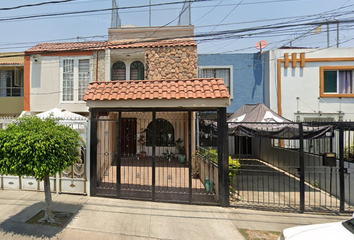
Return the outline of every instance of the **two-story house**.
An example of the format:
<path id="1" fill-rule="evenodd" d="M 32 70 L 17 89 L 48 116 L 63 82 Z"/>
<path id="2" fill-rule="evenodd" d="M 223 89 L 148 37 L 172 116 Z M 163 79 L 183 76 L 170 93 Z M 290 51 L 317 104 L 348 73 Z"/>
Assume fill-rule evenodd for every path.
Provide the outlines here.
<path id="1" fill-rule="evenodd" d="M 131 27 L 109 29 L 109 41 L 96 42 L 40 43 L 25 52 L 25 91 L 24 109 L 36 113 L 53 108 L 63 109 L 90 117 L 91 140 L 88 144 L 87 173 L 89 194 L 148 199 L 177 200 L 188 202 L 197 201 L 219 201 L 219 184 L 226 184 L 218 180 L 229 177 L 221 167 L 219 176 L 214 174 L 214 170 L 194 157 L 196 132 L 195 116 L 197 111 L 217 111 L 222 126 L 226 127 L 226 108 L 230 103 L 227 87 L 221 78 L 197 78 L 197 45 L 193 38 L 193 26 L 178 26 L 174 27 L 151 27 L 147 28 Z M 214 193 L 216 197 L 208 197 L 203 185 L 206 180 L 214 184 Z M 176 153 L 186 155 L 186 163 L 177 161 Z M 198 172 L 199 179 L 191 181 L 192 172 Z M 228 201 L 224 195 L 220 201 L 225 205 Z M 180 143 L 179 153 L 176 148 L 176 142 Z M 221 155 L 225 162 L 228 162 L 226 155 Z M 204 196 L 193 200 L 192 196 Z M 227 194 L 223 189 L 220 193 Z M 229 187 L 225 185 L 222 189 Z"/>
<path id="2" fill-rule="evenodd" d="M 267 55 L 266 62 L 266 78 L 265 85 L 266 103 L 271 109 L 276 111 L 284 117 L 294 121 L 333 121 L 350 120 L 354 119 L 353 105 L 354 101 L 353 79 L 354 61 L 354 48 L 330 48 L 326 49 L 284 49 L 270 50 Z"/>

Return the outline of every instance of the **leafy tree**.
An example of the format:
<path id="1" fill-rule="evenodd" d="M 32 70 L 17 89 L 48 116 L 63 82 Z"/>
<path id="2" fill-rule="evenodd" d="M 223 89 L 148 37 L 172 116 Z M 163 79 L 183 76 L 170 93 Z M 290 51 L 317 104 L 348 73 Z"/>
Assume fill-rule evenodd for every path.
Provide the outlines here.
<path id="1" fill-rule="evenodd" d="M 79 160 L 79 134 L 71 128 L 63 125 L 59 125 L 59 119 L 48 118 L 43 120 L 35 116 L 26 116 L 16 120 L 5 129 L 0 130 L 0 174 L 24 176 L 32 176 L 44 182 L 46 208 L 44 218 L 39 221 L 47 221 L 52 223 L 56 223 L 52 211 L 52 201 L 49 177 L 69 167 Z"/>

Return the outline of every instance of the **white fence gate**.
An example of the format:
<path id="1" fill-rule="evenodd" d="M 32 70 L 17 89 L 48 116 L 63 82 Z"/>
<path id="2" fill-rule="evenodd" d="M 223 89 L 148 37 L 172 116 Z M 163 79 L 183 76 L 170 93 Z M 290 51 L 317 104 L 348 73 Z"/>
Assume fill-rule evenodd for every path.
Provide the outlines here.
<path id="1" fill-rule="evenodd" d="M 80 133 L 81 141 L 82 142 L 80 154 L 80 160 L 74 164 L 74 165 L 50 178 L 51 188 L 52 192 L 60 193 L 64 193 L 87 194 L 87 169 L 88 164 L 87 151 L 86 145 L 88 137 L 88 121 L 83 119 L 66 119 L 60 120 L 60 124 L 68 125 Z M 26 176 L 22 176 L 0 175 L 0 190 L 12 189 L 13 190 L 23 190 L 44 191 L 44 185 L 43 181 L 38 180 L 33 177 Z M 16 119 L 12 117 L 0 117 L 0 129 L 6 128 L 6 125 L 10 123 Z"/>

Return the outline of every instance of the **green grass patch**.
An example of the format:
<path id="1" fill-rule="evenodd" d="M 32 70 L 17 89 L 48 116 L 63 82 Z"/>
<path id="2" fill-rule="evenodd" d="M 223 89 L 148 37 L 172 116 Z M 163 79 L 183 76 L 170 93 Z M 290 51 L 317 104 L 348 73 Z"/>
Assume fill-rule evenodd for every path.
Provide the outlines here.
<path id="1" fill-rule="evenodd" d="M 246 240 L 277 240 L 281 234 L 280 232 L 268 231 L 251 230 L 247 229 L 238 229 L 239 231 L 243 236 Z"/>

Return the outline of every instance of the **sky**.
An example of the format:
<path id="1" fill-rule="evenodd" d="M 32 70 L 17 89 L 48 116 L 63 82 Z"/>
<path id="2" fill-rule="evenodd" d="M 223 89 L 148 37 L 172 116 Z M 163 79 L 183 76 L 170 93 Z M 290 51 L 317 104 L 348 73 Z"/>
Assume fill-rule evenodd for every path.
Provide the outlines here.
<path id="1" fill-rule="evenodd" d="M 255 46 L 258 41 L 263 40 L 267 41 L 268 45 L 265 50 L 274 49 L 284 46 L 317 48 L 336 47 L 337 43 L 337 24 L 329 24 L 329 43 L 327 39 L 327 25 L 319 26 L 327 21 L 339 21 L 339 35 L 338 42 L 340 47 L 352 47 L 354 43 L 354 34 L 353 30 L 354 20 L 354 0 L 215 0 L 198 1 L 192 2 L 191 20 L 198 45 L 198 54 L 225 53 L 251 53 L 259 51 Z M 36 3 L 51 2 L 50 0 L 15 0 L 11 1 L 0 1 L 0 52 L 19 52 L 24 51 L 42 42 L 89 41 L 102 41 L 107 40 L 108 29 L 111 24 L 111 10 L 106 11 L 56 16 L 36 17 L 40 15 L 103 9 L 109 9 L 112 5 L 112 0 L 77 0 L 7 10 L 7 8 Z M 139 27 L 149 26 L 150 17 L 149 4 L 161 6 L 151 6 L 151 26 L 177 25 L 182 6 L 183 0 L 117 0 L 122 25 L 135 25 Z M 33 16 L 36 18 L 27 18 Z"/>

